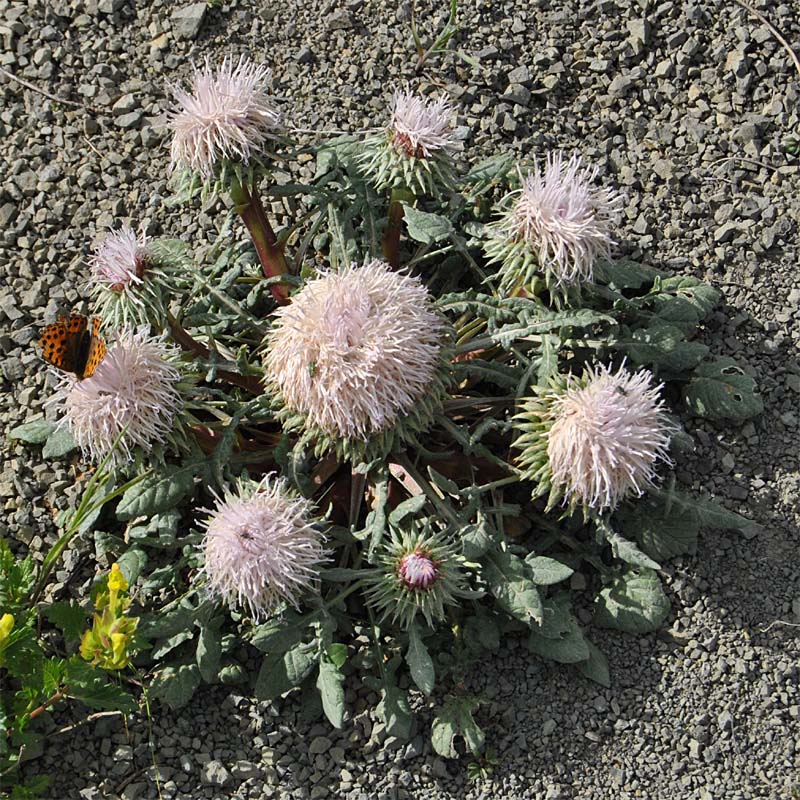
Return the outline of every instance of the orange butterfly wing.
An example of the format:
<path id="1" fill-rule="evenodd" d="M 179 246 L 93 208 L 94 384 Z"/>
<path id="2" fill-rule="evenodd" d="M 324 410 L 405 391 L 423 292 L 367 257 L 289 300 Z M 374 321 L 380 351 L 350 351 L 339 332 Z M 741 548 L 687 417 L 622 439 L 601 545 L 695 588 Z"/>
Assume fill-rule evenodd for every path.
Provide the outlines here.
<path id="1" fill-rule="evenodd" d="M 92 323 L 92 330 L 90 343 L 82 376 L 78 377 L 88 377 L 92 375 L 106 354 L 107 350 L 104 340 L 99 334 L 101 320 L 98 318 L 93 318 Z"/>
<path id="2" fill-rule="evenodd" d="M 61 370 L 72 372 L 80 379 L 91 376 L 107 352 L 104 340 L 99 335 L 100 321 L 98 317 L 91 320 L 91 331 L 89 331 L 89 319 L 82 315 L 74 314 L 69 317 L 60 317 L 57 322 L 45 327 L 39 341 L 42 348 L 42 355 L 45 360 Z"/>

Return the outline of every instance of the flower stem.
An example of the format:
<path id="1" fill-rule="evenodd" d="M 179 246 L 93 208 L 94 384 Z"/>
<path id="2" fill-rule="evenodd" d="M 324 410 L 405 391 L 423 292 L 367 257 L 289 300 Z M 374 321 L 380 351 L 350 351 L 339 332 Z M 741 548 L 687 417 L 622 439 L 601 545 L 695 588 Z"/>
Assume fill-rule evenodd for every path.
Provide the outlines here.
<path id="1" fill-rule="evenodd" d="M 67 690 L 66 686 L 62 689 L 57 691 L 43 703 L 31 712 L 29 716 L 31 720 L 37 717 L 60 699 L 65 696 Z"/>
<path id="2" fill-rule="evenodd" d="M 229 190 L 236 211 L 242 219 L 249 232 L 259 258 L 264 274 L 268 278 L 278 277 L 287 273 L 288 269 L 282 247 L 278 244 L 277 237 L 269 222 L 258 194 L 251 191 L 234 176 L 231 180 Z M 287 287 L 279 282 L 270 286 L 270 291 L 278 304 L 283 305 L 289 303 Z"/>
<path id="3" fill-rule="evenodd" d="M 387 226 L 382 241 L 382 248 L 385 259 L 393 268 L 399 267 L 399 244 L 404 214 L 403 202 L 410 202 L 415 198 L 409 190 L 396 188 L 392 190 L 389 206 Z"/>

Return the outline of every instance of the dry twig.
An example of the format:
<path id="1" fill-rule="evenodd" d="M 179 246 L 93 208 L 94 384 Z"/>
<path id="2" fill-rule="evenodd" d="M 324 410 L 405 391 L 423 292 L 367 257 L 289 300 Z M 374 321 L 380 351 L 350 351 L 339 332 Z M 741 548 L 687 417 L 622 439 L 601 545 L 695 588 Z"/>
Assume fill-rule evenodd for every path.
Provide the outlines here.
<path id="1" fill-rule="evenodd" d="M 18 83 L 23 86 L 56 102 L 89 111 L 97 113 L 97 109 L 83 104 L 76 101 L 69 100 L 52 94 L 30 82 L 15 75 L 1 66 L 0 73 L 11 80 Z"/>
<path id="2" fill-rule="evenodd" d="M 774 37 L 786 50 L 789 54 L 799 74 L 800 74 L 800 60 L 797 55 L 787 41 L 777 29 L 764 15 L 764 14 L 743 0 L 734 0 L 738 5 L 755 16 L 767 27 Z"/>

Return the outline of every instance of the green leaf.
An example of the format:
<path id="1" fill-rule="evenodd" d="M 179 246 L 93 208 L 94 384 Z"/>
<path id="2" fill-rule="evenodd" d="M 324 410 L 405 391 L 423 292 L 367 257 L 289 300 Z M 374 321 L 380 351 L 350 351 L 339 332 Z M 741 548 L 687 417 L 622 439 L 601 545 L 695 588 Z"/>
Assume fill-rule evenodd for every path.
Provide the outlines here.
<path id="1" fill-rule="evenodd" d="M 344 676 L 334 663 L 322 656 L 319 663 L 319 673 L 317 681 L 317 687 L 319 691 L 325 716 L 336 729 L 343 726 L 345 703 L 345 695 L 343 685 Z"/>
<path id="2" fill-rule="evenodd" d="M 41 418 L 27 422 L 14 428 L 8 432 L 8 438 L 17 440 L 32 444 L 40 444 L 46 441 L 56 428 L 54 423 Z"/>
<path id="3" fill-rule="evenodd" d="M 472 650 L 477 651 L 486 650 L 493 651 L 499 648 L 500 640 L 500 624 L 495 615 L 486 611 L 479 605 L 475 615 L 468 617 L 464 625 L 464 636 L 465 644 Z"/>
<path id="4" fill-rule="evenodd" d="M 652 283 L 656 277 L 664 274 L 651 267 L 628 259 L 623 259 L 616 262 L 602 262 L 595 265 L 594 272 L 595 283 L 608 285 L 618 290 L 631 289 L 639 289 Z"/>
<path id="5" fill-rule="evenodd" d="M 631 633 L 647 633 L 658 629 L 669 614 L 670 602 L 664 593 L 658 575 L 653 571 L 644 569 L 639 571 L 629 571 L 618 577 L 608 586 L 601 590 L 595 602 L 595 623 L 601 626 L 620 630 Z"/>
<path id="6" fill-rule="evenodd" d="M 330 660 L 337 668 L 341 668 L 346 663 L 348 654 L 346 644 L 333 642 L 326 649 L 327 656 Z"/>
<path id="7" fill-rule="evenodd" d="M 755 382 L 731 357 L 723 357 L 715 361 L 701 365 L 696 371 L 695 375 L 684 389 L 684 400 L 687 407 L 695 414 L 710 419 L 730 419 L 736 421 L 741 421 L 760 414 L 763 410 L 763 402 L 755 387 Z"/>
<path id="8" fill-rule="evenodd" d="M 70 432 L 67 428 L 58 428 L 53 431 L 44 444 L 42 452 L 42 457 L 47 460 L 59 459 L 78 448 Z"/>
<path id="9" fill-rule="evenodd" d="M 482 731 L 475 722 L 472 715 L 481 702 L 475 697 L 461 697 L 449 696 L 442 707 L 438 709 L 432 724 L 431 742 L 437 754 L 445 758 L 458 758 L 459 754 L 455 746 L 455 736 L 462 736 L 470 752 L 474 755 L 480 755 L 483 750 L 485 738 Z"/>
<path id="10" fill-rule="evenodd" d="M 201 674 L 199 668 L 196 664 L 186 664 L 175 667 L 168 666 L 156 671 L 150 690 L 151 696 L 161 700 L 174 710 L 178 709 L 186 705 L 191 699 L 201 682 Z"/>
<path id="11" fill-rule="evenodd" d="M 407 694 L 396 686 L 389 683 L 389 676 L 382 686 L 382 698 L 375 710 L 385 724 L 387 735 L 406 741 L 410 736 L 413 719 L 408 701 Z"/>
<path id="12" fill-rule="evenodd" d="M 625 351 L 635 365 L 655 366 L 661 371 L 670 375 L 680 375 L 696 368 L 709 352 L 709 348 L 700 342 L 687 342 L 680 327 L 655 321 L 648 327 L 634 331 L 631 342 L 619 342 L 616 348 Z"/>
<path id="13" fill-rule="evenodd" d="M 658 497 L 649 496 L 639 500 L 636 504 L 623 507 L 614 514 L 613 520 L 630 538 L 634 538 L 646 554 L 657 561 L 665 561 L 677 555 L 695 552 L 699 530 L 699 516 L 693 509 L 676 505 L 668 510 Z"/>
<path id="14" fill-rule="evenodd" d="M 476 523 L 468 525 L 464 529 L 461 537 L 462 551 L 465 557 L 471 561 L 475 561 L 486 553 L 493 544 L 494 539 L 492 526 L 487 517 L 479 512 Z"/>
<path id="15" fill-rule="evenodd" d="M 255 626 L 252 630 L 249 638 L 252 645 L 263 652 L 272 655 L 282 654 L 301 643 L 309 625 L 316 619 L 316 614 L 305 617 L 293 616 L 286 614 L 283 618 L 274 620 Z"/>
<path id="16" fill-rule="evenodd" d="M 664 322 L 680 325 L 688 334 L 714 309 L 721 296 L 721 292 L 710 285 L 691 277 L 674 276 L 662 279 L 654 285 L 655 294 L 649 298 L 656 313 L 656 318 Z"/>
<path id="17" fill-rule="evenodd" d="M 404 216 L 406 221 L 408 234 L 413 240 L 426 244 L 432 244 L 449 237 L 453 231 L 452 223 L 448 218 L 419 210 L 409 205 L 404 204 Z"/>
<path id="18" fill-rule="evenodd" d="M 134 584 L 143 570 L 147 563 L 147 555 L 145 551 L 138 547 L 132 547 L 116 559 L 121 571 L 130 585 Z"/>
<path id="19" fill-rule="evenodd" d="M 444 493 L 454 496 L 459 496 L 459 489 L 456 483 L 452 480 L 441 474 L 428 465 L 428 472 L 432 482 L 436 486 Z"/>
<path id="20" fill-rule="evenodd" d="M 435 669 L 433 661 L 424 643 L 418 626 L 415 622 L 409 629 L 409 642 L 406 659 L 412 679 L 419 689 L 426 695 L 431 695 L 435 686 Z"/>
<path id="21" fill-rule="evenodd" d="M 218 678 L 222 650 L 220 641 L 221 634 L 219 629 L 211 626 L 202 626 L 200 630 L 196 651 L 196 660 L 202 679 L 208 683 L 212 683 Z"/>
<path id="22" fill-rule="evenodd" d="M 655 570 L 659 569 L 660 565 L 640 550 L 635 544 L 618 533 L 603 519 L 597 519 L 595 524 L 598 530 L 610 545 L 614 556 L 631 565 Z"/>
<path id="23" fill-rule="evenodd" d="M 195 617 L 194 610 L 178 604 L 165 611 L 156 612 L 152 614 L 142 616 L 138 631 L 143 637 L 151 640 L 169 637 L 192 628 Z"/>
<path id="24" fill-rule="evenodd" d="M 48 620 L 63 633 L 64 637 L 67 641 L 78 641 L 87 625 L 88 613 L 75 602 L 55 602 L 44 609 L 44 613 Z"/>
<path id="25" fill-rule="evenodd" d="M 528 624 L 534 621 L 541 624 L 543 620 L 543 608 L 541 598 L 524 561 L 517 556 L 504 551 L 498 551 L 488 556 L 484 565 L 484 576 L 488 583 L 492 593 L 497 599 L 500 605 L 513 616 Z"/>
<path id="26" fill-rule="evenodd" d="M 76 655 L 67 661 L 64 680 L 68 687 L 68 695 L 83 702 L 90 707 L 99 710 L 116 710 L 126 713 L 132 713 L 138 707 L 135 699 L 118 685 L 110 680 L 108 675 L 101 669 L 89 664 Z"/>
<path id="27" fill-rule="evenodd" d="M 186 467 L 169 466 L 157 474 L 152 475 L 128 489 L 122 497 L 117 508 L 117 517 L 121 520 L 129 520 L 139 516 L 151 516 L 173 509 L 185 498 L 194 492 L 194 476 L 196 465 L 192 464 Z"/>
<path id="28" fill-rule="evenodd" d="M 551 638 L 542 636 L 535 631 L 531 632 L 528 644 L 530 650 L 543 658 L 562 663 L 576 663 L 586 660 L 589 656 L 589 650 L 588 645 L 579 626 L 574 622 L 573 626 L 561 638 Z"/>
<path id="29" fill-rule="evenodd" d="M 567 579 L 573 574 L 574 570 L 561 562 L 552 558 L 531 554 L 526 557 L 525 561 L 533 574 L 533 580 L 537 585 L 544 586 L 555 584 Z"/>
<path id="30" fill-rule="evenodd" d="M 420 511 L 424 506 L 426 501 L 426 497 L 423 493 L 412 497 L 400 503 L 389 515 L 388 520 L 391 525 L 396 526 L 409 515 L 413 515 Z"/>
<path id="31" fill-rule="evenodd" d="M 611 683 L 610 674 L 608 662 L 604 654 L 591 642 L 587 640 L 586 642 L 589 652 L 589 657 L 584 661 L 580 662 L 575 665 L 584 676 L 605 687 L 610 689 Z"/>
<path id="32" fill-rule="evenodd" d="M 299 686 L 306 677 L 312 672 L 314 667 L 318 662 L 318 653 L 312 646 L 305 644 L 299 644 L 283 653 L 278 653 L 265 656 L 257 678 L 254 691 L 256 696 L 262 700 L 271 700 Z"/>

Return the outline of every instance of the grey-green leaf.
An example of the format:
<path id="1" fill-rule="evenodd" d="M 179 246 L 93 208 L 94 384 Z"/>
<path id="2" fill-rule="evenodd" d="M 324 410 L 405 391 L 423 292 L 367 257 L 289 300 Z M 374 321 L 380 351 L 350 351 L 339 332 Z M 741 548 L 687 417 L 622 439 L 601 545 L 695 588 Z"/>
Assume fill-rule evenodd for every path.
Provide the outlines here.
<path id="1" fill-rule="evenodd" d="M 341 728 L 344 720 L 345 698 L 344 688 L 342 684 L 344 677 L 340 670 L 327 657 L 320 658 L 317 686 L 321 697 L 323 710 L 330 723 L 336 728 Z"/>
<path id="2" fill-rule="evenodd" d="M 198 638 L 196 653 L 196 659 L 202 678 L 208 683 L 212 683 L 218 678 L 221 655 L 221 647 L 220 643 L 221 633 L 219 629 L 209 626 L 205 626 L 200 628 L 200 634 Z"/>
<path id="3" fill-rule="evenodd" d="M 585 661 L 580 662 L 575 665 L 584 676 L 609 689 L 611 685 L 610 673 L 608 662 L 604 654 L 591 642 L 587 640 L 589 656 Z"/>
<path id="4" fill-rule="evenodd" d="M 44 419 L 37 419 L 18 426 L 8 432 L 8 438 L 17 440 L 32 444 L 39 444 L 44 443 L 53 432 L 55 428 L 54 423 Z"/>
<path id="5" fill-rule="evenodd" d="M 416 209 L 409 205 L 404 205 L 406 223 L 409 236 L 416 241 L 426 244 L 432 244 L 447 238 L 453 231 L 453 226 L 448 218 Z"/>
<path id="6" fill-rule="evenodd" d="M 607 521 L 601 519 L 596 522 L 597 527 L 611 547 L 614 556 L 631 565 L 656 570 L 660 568 L 659 564 L 639 549 L 635 543 L 622 536 L 611 527 Z"/>
<path id="7" fill-rule="evenodd" d="M 201 680 L 200 671 L 196 664 L 188 664 L 175 667 L 166 667 L 156 672 L 151 688 L 151 695 L 163 701 L 174 710 L 182 707 L 187 704 L 200 684 Z"/>
<path id="8" fill-rule="evenodd" d="M 712 419 L 727 419 L 741 421 L 760 414 L 763 410 L 763 402 L 756 389 L 754 380 L 731 357 L 724 357 L 715 361 L 704 364 L 697 368 L 695 375 L 684 390 L 684 400 L 688 408 L 697 415 Z"/>
<path id="9" fill-rule="evenodd" d="M 47 439 L 42 450 L 42 457 L 45 459 L 59 459 L 78 448 L 70 431 L 66 428 L 56 428 Z"/>
<path id="10" fill-rule="evenodd" d="M 286 652 L 265 656 L 257 678 L 254 691 L 257 697 L 262 700 L 271 700 L 297 687 L 312 671 L 317 661 L 318 655 L 310 646 L 303 644 L 299 644 Z"/>
<path id="11" fill-rule="evenodd" d="M 476 724 L 472 715 L 473 711 L 478 707 L 479 701 L 472 697 L 454 697 L 450 696 L 437 712 L 432 725 L 431 739 L 434 750 L 441 756 L 445 758 L 458 758 L 458 752 L 455 747 L 455 737 L 461 735 L 471 753 L 478 756 L 482 753 L 485 739 L 483 732 Z"/>
<path id="12" fill-rule="evenodd" d="M 500 605 L 513 616 L 528 624 L 534 621 L 541 624 L 543 620 L 543 610 L 541 598 L 524 561 L 517 556 L 505 551 L 499 551 L 488 556 L 484 565 L 484 574 L 492 593 L 497 599 Z"/>
<path id="13" fill-rule="evenodd" d="M 574 570 L 566 565 L 552 558 L 530 554 L 525 560 L 533 574 L 533 581 L 538 585 L 543 586 L 555 584 L 567 579 L 573 574 Z"/>
<path id="14" fill-rule="evenodd" d="M 658 575 L 650 570 L 644 569 L 640 571 L 630 571 L 618 577 L 608 586 L 601 590 L 595 602 L 595 623 L 601 626 L 620 630 L 631 633 L 647 633 L 658 629 L 669 614 L 670 603 L 663 591 Z"/>
<path id="15" fill-rule="evenodd" d="M 435 669 L 433 661 L 422 639 L 420 629 L 415 623 L 409 630 L 409 642 L 406 659 L 412 679 L 419 689 L 426 695 L 431 695 L 435 685 Z"/>
<path id="16" fill-rule="evenodd" d="M 117 517 L 121 520 L 129 520 L 139 516 L 151 516 L 174 508 L 194 491 L 194 464 L 187 467 L 170 466 L 156 474 L 152 475 L 128 489 L 123 496 L 117 508 Z"/>

